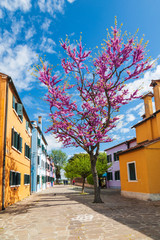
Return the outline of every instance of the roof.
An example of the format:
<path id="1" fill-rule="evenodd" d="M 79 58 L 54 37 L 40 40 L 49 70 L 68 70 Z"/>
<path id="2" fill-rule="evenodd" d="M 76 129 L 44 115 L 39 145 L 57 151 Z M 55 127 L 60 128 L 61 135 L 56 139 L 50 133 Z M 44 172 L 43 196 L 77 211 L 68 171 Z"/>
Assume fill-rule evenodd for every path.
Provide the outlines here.
<path id="1" fill-rule="evenodd" d="M 132 142 L 136 140 L 135 136 L 134 138 L 133 138 L 129 140 L 127 140 L 118 144 L 104 150 L 105 151 L 111 150 L 112 149 L 123 144 L 127 144 Z"/>
<path id="2" fill-rule="evenodd" d="M 136 126 L 140 125 L 150 119 L 155 117 L 158 112 L 159 114 L 160 110 L 159 110 L 155 112 L 149 117 L 144 119 L 131 127 L 131 128 L 138 127 Z"/>
<path id="3" fill-rule="evenodd" d="M 13 89 L 13 90 L 17 97 L 19 102 L 22 104 L 23 108 L 23 110 L 26 116 L 29 123 L 30 123 L 32 129 L 32 125 L 27 113 L 21 100 L 15 86 L 11 77 L 5 74 L 0 72 L 0 75 L 6 76 L 7 80 Z"/>
<path id="4" fill-rule="evenodd" d="M 141 143 L 140 143 L 133 147 L 129 149 L 123 151 L 119 153 L 116 154 L 121 155 L 122 155 L 129 152 L 142 148 L 144 148 L 150 145 L 159 141 L 160 141 L 160 137 L 152 140 L 147 140 Z"/>

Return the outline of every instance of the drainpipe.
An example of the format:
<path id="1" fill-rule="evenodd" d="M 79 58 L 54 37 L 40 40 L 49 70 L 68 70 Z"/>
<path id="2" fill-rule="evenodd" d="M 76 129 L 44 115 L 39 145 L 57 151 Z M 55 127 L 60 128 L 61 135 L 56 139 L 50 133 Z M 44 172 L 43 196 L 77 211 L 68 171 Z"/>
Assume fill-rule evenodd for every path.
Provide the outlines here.
<path id="1" fill-rule="evenodd" d="M 7 80 L 8 80 L 7 82 L 6 95 L 6 99 L 5 114 L 5 122 L 4 137 L 4 149 L 3 153 L 4 151 L 3 158 L 3 166 L 2 181 L 2 210 L 5 210 L 5 205 L 4 207 L 5 203 L 5 170 L 6 154 L 6 144 L 7 128 L 7 123 L 8 107 L 8 92 L 9 84 L 11 81 L 11 77 L 8 77 Z"/>

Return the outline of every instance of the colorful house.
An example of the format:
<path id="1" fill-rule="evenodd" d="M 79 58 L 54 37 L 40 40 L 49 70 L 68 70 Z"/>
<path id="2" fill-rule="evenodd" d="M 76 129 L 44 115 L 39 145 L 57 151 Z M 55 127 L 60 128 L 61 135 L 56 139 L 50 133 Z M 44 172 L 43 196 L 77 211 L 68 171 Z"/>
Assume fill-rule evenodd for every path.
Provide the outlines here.
<path id="1" fill-rule="evenodd" d="M 42 189 L 46 189 L 46 184 L 47 178 L 46 174 L 47 154 L 47 142 L 42 132 L 42 118 L 40 115 L 38 118 L 38 125 L 36 121 L 32 121 L 32 128 L 33 126 L 32 135 L 32 150 L 31 169 L 31 191 L 34 192 L 38 192 L 42 190 Z"/>
<path id="2" fill-rule="evenodd" d="M 107 158 L 108 164 L 111 164 L 111 166 L 108 170 L 107 174 L 107 178 L 106 185 L 107 183 L 107 188 L 121 188 L 120 175 L 119 157 L 118 153 L 119 153 L 136 145 L 136 138 L 132 138 L 134 139 L 131 139 L 116 145 L 105 150 L 107 153 Z"/>
<path id="3" fill-rule="evenodd" d="M 0 194 L 0 209 L 5 209 L 9 205 L 21 200 L 26 197 L 30 195 L 30 170 L 31 148 L 31 132 L 32 126 L 28 116 L 22 103 L 17 91 L 11 78 L 3 73 L 0 73 L 0 185 L 1 189 Z"/>
<path id="4" fill-rule="evenodd" d="M 151 85 L 149 85 L 153 87 L 154 95 L 150 92 L 142 97 L 144 101 L 145 109 L 145 113 L 142 121 L 133 126 L 136 130 L 136 135 L 137 145 L 119 154 L 120 164 L 121 190 L 121 195 L 128 197 L 132 197 L 145 200 L 160 200 L 160 183 L 159 179 L 160 173 L 160 80 L 152 80 Z M 152 100 L 153 95 L 154 96 L 156 112 L 153 113 Z"/>
<path id="5" fill-rule="evenodd" d="M 52 158 L 49 156 L 47 156 L 47 188 L 49 188 L 53 186 L 54 184 L 54 164 Z"/>

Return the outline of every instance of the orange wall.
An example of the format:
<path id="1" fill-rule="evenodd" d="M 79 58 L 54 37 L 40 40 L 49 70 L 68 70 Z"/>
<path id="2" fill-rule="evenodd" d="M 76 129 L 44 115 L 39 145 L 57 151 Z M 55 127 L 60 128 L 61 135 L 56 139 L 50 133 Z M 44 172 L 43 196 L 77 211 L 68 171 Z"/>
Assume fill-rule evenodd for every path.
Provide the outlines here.
<path id="1" fill-rule="evenodd" d="M 124 154 L 119 156 L 120 169 L 121 185 L 121 190 L 123 191 L 138 192 L 147 193 L 149 192 L 148 179 L 148 175 L 147 164 L 145 160 L 146 158 L 146 150 L 144 149 L 138 149 Z M 128 168 L 127 163 L 132 162 L 135 161 L 136 165 L 137 181 L 133 182 L 129 182 L 128 179 Z"/>
<path id="2" fill-rule="evenodd" d="M 30 160 L 25 157 L 25 143 L 31 147 L 31 138 L 27 132 L 26 129 L 26 117 L 24 114 L 23 118 L 23 122 L 21 122 L 15 111 L 14 111 L 12 107 L 13 91 L 10 86 L 8 94 L 8 111 L 7 132 L 7 139 L 6 156 L 7 154 L 6 163 L 6 183 L 5 202 L 5 206 L 7 206 L 24 198 L 30 195 L 30 185 L 24 185 L 24 173 L 30 175 Z M 12 148 L 11 143 L 11 138 L 12 126 L 19 133 L 20 133 L 23 140 L 22 141 L 22 153 L 20 153 L 16 150 Z M 9 182 L 10 170 L 12 170 L 17 171 L 21 173 L 21 186 L 17 187 L 11 187 L 9 186 Z M 15 93 L 14 96 L 16 97 Z"/>
<path id="3" fill-rule="evenodd" d="M 5 169 L 6 173 L 5 178 L 5 207 L 18 201 L 30 195 L 30 185 L 24 185 L 24 174 L 30 175 L 30 164 L 31 164 L 30 160 L 25 157 L 25 143 L 31 147 L 31 137 L 28 133 L 26 129 L 26 117 L 27 116 L 23 115 L 23 122 L 21 122 L 18 116 L 12 107 L 13 91 L 12 86 L 10 83 L 8 93 L 8 110 L 7 127 L 6 150 L 6 162 Z M 3 82 L 1 76 L 0 77 L 0 115 L 0 152 L 0 186 L 2 186 L 2 174 L 3 154 L 3 150 L 4 142 L 3 144 L 4 134 L 4 119 L 5 105 L 6 81 Z M 11 144 L 12 126 L 21 135 L 22 139 L 22 153 L 19 152 L 12 147 Z M 10 174 L 10 170 L 17 171 L 21 173 L 21 185 L 16 187 L 9 187 Z M 2 207 L 2 190 L 0 190 L 0 210 Z M 15 98 L 16 96 L 15 92 L 14 94 Z"/>
<path id="4" fill-rule="evenodd" d="M 144 122 L 141 124 L 137 126 L 136 127 L 136 133 L 137 143 L 140 143 L 144 141 L 149 140 L 155 139 L 159 137 L 160 137 L 160 113 L 156 114 L 156 117 L 149 119 L 145 122 Z"/>
<path id="5" fill-rule="evenodd" d="M 0 76 L 0 94 L 1 92 L 0 97 L 0 209 L 2 209 L 2 181 L 3 159 L 3 149 L 4 143 L 3 145 L 4 139 L 4 126 L 5 116 L 5 112 L 6 96 L 5 98 L 6 94 L 6 80 Z"/>
<path id="6" fill-rule="evenodd" d="M 150 193 L 160 193 L 160 141 L 158 142 L 153 144 L 147 147 L 146 151 L 147 151 L 146 159 L 148 170 L 149 188 Z"/>

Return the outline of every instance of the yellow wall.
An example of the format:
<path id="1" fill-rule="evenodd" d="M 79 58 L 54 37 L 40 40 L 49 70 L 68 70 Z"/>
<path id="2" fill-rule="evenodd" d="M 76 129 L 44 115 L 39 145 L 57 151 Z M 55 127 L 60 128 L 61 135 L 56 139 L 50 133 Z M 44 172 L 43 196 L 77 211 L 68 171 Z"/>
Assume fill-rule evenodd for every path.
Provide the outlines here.
<path id="1" fill-rule="evenodd" d="M 4 126 L 5 116 L 5 112 L 6 96 L 5 98 L 6 94 L 5 95 L 6 91 L 6 79 L 1 77 L 0 75 L 0 94 L 1 92 L 0 97 L 0 209 L 2 209 L 2 178 L 3 162 L 3 148 L 4 144 L 3 146 L 4 138 Z"/>
<path id="2" fill-rule="evenodd" d="M 152 193 L 160 193 L 160 141 L 158 142 L 153 144 L 147 147 L 146 151 L 147 151 L 146 157 L 146 161 L 148 169 L 149 188 L 149 192 Z"/>
<path id="3" fill-rule="evenodd" d="M 132 151 L 119 156 L 120 170 L 121 186 L 121 190 L 123 191 L 138 192 L 147 193 L 149 192 L 148 177 L 148 172 L 146 160 L 146 150 L 144 149 L 138 149 L 133 151 Z M 137 180 L 138 181 L 130 182 L 128 180 L 128 168 L 127 163 L 132 162 L 135 161 L 136 166 Z"/>
<path id="4" fill-rule="evenodd" d="M 30 185 L 24 185 L 24 174 L 26 174 L 30 175 L 30 160 L 25 157 L 25 143 L 29 146 L 31 147 L 31 137 L 28 133 L 26 129 L 26 117 L 23 111 L 23 122 L 21 122 L 18 116 L 14 110 L 13 110 L 12 106 L 13 92 L 16 98 L 16 94 L 15 94 L 11 84 L 9 85 L 8 98 L 8 108 L 7 129 L 6 150 L 6 164 L 5 189 L 5 207 L 18 201 L 30 195 Z M 21 153 L 14 149 L 11 145 L 12 127 L 20 134 L 23 140 L 22 141 L 22 153 Z M 11 187 L 9 186 L 10 174 L 10 170 L 17 171 L 21 173 L 21 185 L 16 187 Z M 0 93 L 1 91 L 0 98 L 1 105 L 0 113 L 4 112 L 3 111 L 3 105 L 1 101 L 3 93 L 5 93 L 5 88 L 1 83 L 0 88 Z M 3 127 L 2 120 L 1 118 L 0 126 L 1 136 L 3 132 Z M 0 149 L 2 149 L 3 141 L 3 137 L 0 141 Z M 0 164 L 2 164 L 2 162 L 3 158 L 1 157 L 2 153 L 0 153 L 1 155 Z M 2 172 L 0 168 L 0 175 L 1 173 Z M 0 198 L 1 203 L 0 204 L 3 202 Z M 3 178 L 1 177 L 0 177 L 1 180 Z M 2 119 L 2 114 L 1 117 Z M 1 209 L 1 205 L 0 206 Z"/>
<path id="5" fill-rule="evenodd" d="M 156 115 L 156 116 L 150 119 L 149 119 L 141 124 L 137 126 L 136 127 L 136 135 L 137 143 L 139 143 L 143 142 L 147 140 L 152 140 L 157 138 L 160 137 L 160 113 L 159 113 L 157 114 Z"/>

